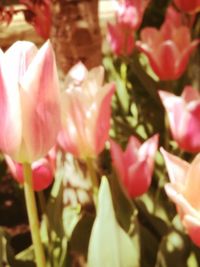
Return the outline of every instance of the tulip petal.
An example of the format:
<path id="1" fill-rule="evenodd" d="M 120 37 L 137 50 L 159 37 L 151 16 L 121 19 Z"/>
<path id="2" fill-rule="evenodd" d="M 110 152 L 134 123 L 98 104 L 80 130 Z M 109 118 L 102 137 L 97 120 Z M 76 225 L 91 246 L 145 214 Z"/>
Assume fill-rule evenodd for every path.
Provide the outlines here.
<path id="1" fill-rule="evenodd" d="M 183 222 L 185 227 L 186 228 L 189 235 L 192 240 L 196 245 L 200 247 L 200 218 L 197 218 L 190 215 L 186 215 L 184 218 Z"/>
<path id="2" fill-rule="evenodd" d="M 128 144 L 124 153 L 124 162 L 126 162 L 126 166 L 130 166 L 132 164 L 136 163 L 138 159 L 138 151 L 141 145 L 140 141 L 134 136 L 131 136 L 129 139 Z"/>
<path id="3" fill-rule="evenodd" d="M 156 152 L 158 147 L 158 142 L 159 136 L 160 135 L 156 134 L 150 138 L 143 143 L 140 148 L 138 153 L 139 159 L 140 160 L 146 160 L 147 163 L 149 167 L 150 172 L 152 173 L 154 165 L 154 160 Z"/>
<path id="4" fill-rule="evenodd" d="M 200 95 L 198 91 L 198 90 L 195 89 L 191 86 L 185 86 L 181 95 L 181 96 L 184 100 L 187 104 L 188 103 L 194 100 L 194 101 L 198 99 L 198 100 L 200 99 Z"/>
<path id="5" fill-rule="evenodd" d="M 18 83 L 12 75 L 12 70 L 10 73 L 7 67 L 11 65 L 5 65 L 8 63 L 5 59 L 5 56 L 2 51 L 0 54 L 0 123 L 1 127 L 0 136 L 0 149 L 5 153 L 11 155 L 9 156 L 14 156 L 16 150 L 20 147 L 22 135 L 22 125 L 21 112 L 20 99 L 18 87 Z"/>
<path id="6" fill-rule="evenodd" d="M 185 108 L 185 104 L 183 100 L 179 97 L 175 96 L 174 94 L 163 91 L 159 91 L 159 95 L 166 110 L 168 117 L 171 131 L 174 139 L 178 142 L 180 141 L 179 135 L 180 131 L 182 134 L 182 129 L 180 128 L 180 124 L 183 117 L 183 112 Z"/>
<path id="7" fill-rule="evenodd" d="M 111 148 L 110 146 L 111 152 L 111 154 L 113 166 L 114 166 L 119 174 L 119 175 L 123 182 L 126 182 L 127 176 L 126 166 L 126 162 L 124 161 L 123 152 L 120 146 L 112 140 L 110 138 L 110 142 Z"/>
<path id="8" fill-rule="evenodd" d="M 186 174 L 188 170 L 190 165 L 185 161 L 180 158 L 169 153 L 165 150 L 162 148 L 160 148 L 160 150 L 164 158 L 168 173 L 170 181 L 173 184 L 180 184 L 184 186 L 186 182 Z"/>
<path id="9" fill-rule="evenodd" d="M 187 173 L 185 186 L 184 195 L 193 207 L 197 209 L 198 210 L 200 210 L 200 202 L 199 195 L 200 181 L 199 177 L 200 169 L 200 154 L 198 154 L 192 162 L 189 168 Z"/>
<path id="10" fill-rule="evenodd" d="M 151 171 L 148 166 L 146 162 L 147 161 L 141 161 L 134 163 L 134 165 L 130 166 L 128 170 L 128 180 L 127 178 L 125 182 L 126 184 L 125 185 L 129 193 L 130 197 L 135 198 L 133 197 L 137 197 L 145 193 L 148 189 L 151 183 L 151 179 L 152 175 Z"/>
<path id="11" fill-rule="evenodd" d="M 108 135 L 110 127 L 111 106 L 111 100 L 113 95 L 115 91 L 115 87 L 114 84 L 106 84 L 102 90 L 102 91 L 105 90 L 107 91 L 107 94 L 106 94 L 101 102 L 101 104 L 98 111 L 98 115 L 96 119 L 96 123 L 94 131 L 95 131 L 95 135 L 94 133 L 95 139 L 95 150 L 96 154 L 99 154 L 103 149 L 105 145 L 106 140 L 108 139 Z"/>
<path id="12" fill-rule="evenodd" d="M 33 161 L 45 155 L 48 151 L 55 143 L 60 125 L 60 118 L 59 95 L 58 79 L 53 50 L 48 40 L 38 52 L 28 69 L 20 83 L 21 87 L 21 94 L 23 113 L 23 130 L 24 134 L 23 138 L 24 144 L 24 149 L 27 155 L 19 155 L 19 160 Z"/>

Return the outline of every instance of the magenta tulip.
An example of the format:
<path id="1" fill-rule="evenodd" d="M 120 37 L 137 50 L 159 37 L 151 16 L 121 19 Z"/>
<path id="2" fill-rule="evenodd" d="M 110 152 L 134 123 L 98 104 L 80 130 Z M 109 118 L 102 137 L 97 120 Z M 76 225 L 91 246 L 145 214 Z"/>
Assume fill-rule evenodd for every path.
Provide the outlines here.
<path id="1" fill-rule="evenodd" d="M 177 96 L 171 93 L 163 91 L 159 91 L 160 96 L 167 113 L 171 132 L 174 139 L 183 150 L 194 153 L 200 152 L 200 96 L 199 92 L 190 86 L 186 86 L 183 91 L 182 96 Z"/>
<path id="2" fill-rule="evenodd" d="M 200 181 L 199 177 L 200 167 L 200 154 L 197 155 L 191 164 L 167 152 L 163 149 L 161 149 L 162 154 L 163 154 L 169 177 L 171 183 L 165 184 L 165 190 L 170 199 L 175 203 L 182 222 L 187 232 L 191 238 L 194 243 L 198 246 L 200 246 L 200 206 L 199 193 Z"/>
<path id="3" fill-rule="evenodd" d="M 58 81 L 57 73 L 53 50 L 49 41 L 48 41 L 38 50 L 33 43 L 24 41 L 18 41 L 11 46 L 5 53 L 0 52 L 0 123 L 1 127 L 0 136 L 0 148 L 3 153 L 7 154 L 16 161 L 21 163 L 25 162 L 30 163 L 46 155 L 50 148 L 54 146 L 60 126 L 60 105 Z"/>
<path id="4" fill-rule="evenodd" d="M 156 134 L 142 144 L 140 142 L 136 137 L 132 136 L 130 138 L 126 150 L 123 152 L 120 146 L 111 139 L 111 155 L 113 164 L 126 190 L 131 198 L 139 196 L 145 193 L 148 189 L 151 183 L 152 176 L 154 167 L 154 160 L 155 154 L 157 150 L 158 144 L 158 135 Z"/>
<path id="5" fill-rule="evenodd" d="M 155 74 L 162 80 L 176 80 L 183 74 L 186 69 L 190 56 L 199 43 L 198 39 L 191 41 L 190 32 L 188 27 L 182 25 L 178 26 L 180 18 L 175 19 L 173 13 L 173 21 L 169 22 L 169 17 L 166 18 L 166 22 L 162 26 L 160 30 L 152 27 L 147 27 L 142 30 L 140 37 L 142 39 L 136 42 L 136 47 L 148 57 L 151 66 Z"/>
<path id="6" fill-rule="evenodd" d="M 82 63 L 79 63 L 70 70 L 66 80 L 66 89 L 63 93 L 62 98 L 62 123 L 63 127 L 58 137 L 58 142 L 65 151 L 71 153 L 77 157 L 82 158 L 94 158 L 103 150 L 105 143 L 108 138 L 108 134 L 110 126 L 111 104 L 111 99 L 115 90 L 114 84 L 107 84 L 103 86 L 104 72 L 103 67 L 96 67 L 89 72 Z"/>
<path id="7" fill-rule="evenodd" d="M 178 8 L 184 12 L 189 13 L 194 13 L 200 11 L 200 0 L 174 0 L 174 2 Z"/>
<path id="8" fill-rule="evenodd" d="M 31 164 L 32 172 L 33 189 L 36 191 L 40 191 L 46 189 L 53 181 L 55 172 L 56 164 L 56 153 L 54 147 L 48 154 L 45 158 L 40 159 L 36 161 Z M 14 179 L 18 182 L 22 184 L 24 183 L 23 164 L 19 163 L 16 162 L 6 155 L 5 158 L 10 171 Z"/>

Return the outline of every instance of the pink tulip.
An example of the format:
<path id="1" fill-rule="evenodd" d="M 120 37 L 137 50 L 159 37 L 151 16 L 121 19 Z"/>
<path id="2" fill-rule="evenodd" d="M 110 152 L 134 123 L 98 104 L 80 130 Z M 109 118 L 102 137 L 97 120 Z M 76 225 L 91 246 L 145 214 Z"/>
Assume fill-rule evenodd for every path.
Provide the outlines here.
<path id="1" fill-rule="evenodd" d="M 58 142 L 64 150 L 71 153 L 80 158 L 95 157 L 103 150 L 105 143 L 108 138 L 108 133 L 110 126 L 111 104 L 111 99 L 115 89 L 114 84 L 107 84 L 103 86 L 104 72 L 103 67 L 96 67 L 89 72 L 82 63 L 79 63 L 70 70 L 66 80 L 66 89 L 62 96 L 62 104 L 63 114 L 62 118 L 63 124 L 63 128 L 58 137 Z"/>
<path id="2" fill-rule="evenodd" d="M 182 96 L 177 96 L 171 93 L 163 91 L 159 91 L 160 96 L 167 113 L 171 132 L 174 139 L 183 150 L 190 152 L 195 153 L 200 151 L 200 96 L 199 92 L 190 86 L 186 86 L 183 91 Z"/>
<path id="3" fill-rule="evenodd" d="M 191 41 L 190 32 L 189 28 L 182 25 L 178 26 L 178 22 L 180 18 L 173 18 L 170 24 L 169 17 L 167 17 L 165 22 L 162 26 L 160 30 L 152 27 L 147 27 L 142 30 L 140 36 L 141 40 L 136 42 L 136 47 L 148 57 L 150 65 L 157 76 L 162 80 L 176 80 L 183 74 L 186 69 L 190 56 L 199 43 L 198 39 Z"/>
<path id="4" fill-rule="evenodd" d="M 200 167 L 200 154 L 197 155 L 191 164 L 167 152 L 163 149 L 161 149 L 162 154 L 163 154 L 169 177 L 171 183 L 165 184 L 165 190 L 170 199 L 175 203 L 182 222 L 186 230 L 194 243 L 198 246 L 200 246 L 200 202 L 199 193 L 200 181 L 199 177 Z"/>
<path id="5" fill-rule="evenodd" d="M 108 24 L 108 42 L 110 43 L 112 52 L 116 54 L 117 56 L 124 55 L 130 55 L 132 52 L 135 46 L 134 36 L 130 29 L 124 29 L 121 24 L 117 24 L 113 25 L 109 23 Z"/>
<path id="6" fill-rule="evenodd" d="M 121 148 L 118 144 L 111 140 L 111 155 L 113 164 L 120 178 L 130 197 L 134 198 L 143 194 L 147 191 L 151 183 L 152 175 L 154 167 L 154 159 L 155 155 L 158 145 L 158 135 L 156 134 L 142 144 L 140 142 L 136 137 L 132 136 L 130 138 L 126 150 L 123 152 Z"/>
<path id="7" fill-rule="evenodd" d="M 140 26 L 142 22 L 143 14 L 149 2 L 148 0 L 122 0 L 118 2 L 116 2 L 116 21 L 121 24 L 125 27 L 128 27 L 133 30 L 137 30 Z"/>
<path id="8" fill-rule="evenodd" d="M 174 2 L 179 9 L 187 13 L 194 13 L 200 11 L 200 0 L 174 0 Z"/>
<path id="9" fill-rule="evenodd" d="M 149 1 L 147 0 L 125 0 L 123 1 L 115 2 L 116 4 L 116 13 L 115 11 L 116 18 L 116 22 L 117 23 L 113 24 L 108 23 L 108 42 L 110 43 L 112 51 L 118 56 L 123 55 L 130 55 L 132 52 L 135 46 L 134 35 L 134 31 L 138 29 L 141 24 L 143 16 L 144 11 Z"/>
<path id="10" fill-rule="evenodd" d="M 0 123 L 1 127 L 0 136 L 0 148 L 3 153 L 7 154 L 13 159 L 18 162 L 33 162 L 47 154 L 50 148 L 54 146 L 60 126 L 60 105 L 58 81 L 56 68 L 53 50 L 48 40 L 38 51 L 34 43 L 23 41 L 18 41 L 11 46 L 5 53 L 0 52 Z"/>
<path id="11" fill-rule="evenodd" d="M 46 157 L 38 160 L 32 163 L 31 166 L 32 170 L 33 188 L 36 191 L 40 191 L 45 189 L 53 182 L 56 166 L 56 152 L 54 147 L 53 149 L 51 149 Z M 18 182 L 22 184 L 24 183 L 23 169 L 23 165 L 20 163 L 18 163 L 13 160 L 8 156 L 6 154 L 5 158 L 11 173 L 14 179 Z"/>

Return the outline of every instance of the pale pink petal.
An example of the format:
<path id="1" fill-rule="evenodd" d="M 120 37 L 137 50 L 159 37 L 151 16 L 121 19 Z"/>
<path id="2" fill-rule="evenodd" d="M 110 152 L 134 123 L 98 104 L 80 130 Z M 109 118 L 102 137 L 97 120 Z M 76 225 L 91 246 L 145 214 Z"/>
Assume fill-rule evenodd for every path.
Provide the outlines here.
<path id="1" fill-rule="evenodd" d="M 3 53 L 0 53 L 0 123 L 1 127 L 0 134 L 0 148 L 4 153 L 8 154 L 13 157 L 15 154 L 16 150 L 18 150 L 20 146 L 22 137 L 22 128 L 21 109 L 19 92 L 18 83 L 12 76 L 12 72 L 9 73 L 8 68 L 5 61 L 5 57 Z"/>
<path id="2" fill-rule="evenodd" d="M 183 114 L 186 108 L 185 104 L 182 98 L 175 95 L 174 94 L 163 91 L 158 91 L 159 95 L 166 110 L 169 121 L 171 131 L 174 139 L 178 142 L 179 142 L 180 137 L 179 133 L 183 131 L 182 130 L 180 127 L 181 122 L 183 119 Z"/>
<path id="3" fill-rule="evenodd" d="M 188 170 L 186 178 L 185 186 L 184 195 L 193 207 L 200 211 L 200 200 L 199 195 L 200 181 L 199 177 L 200 169 L 200 154 L 198 154 L 192 162 Z"/>
<path id="4" fill-rule="evenodd" d="M 176 156 L 172 155 L 162 148 L 160 148 L 160 150 L 164 158 L 170 181 L 173 184 L 180 184 L 184 186 L 186 182 L 186 174 L 189 168 L 189 163 Z"/>
<path id="5" fill-rule="evenodd" d="M 95 130 L 95 134 L 94 136 L 95 140 L 95 150 L 96 154 L 99 154 L 103 149 L 105 145 L 105 143 L 108 138 L 109 131 L 110 127 L 111 105 L 111 100 L 113 95 L 115 91 L 115 86 L 112 82 L 112 84 L 109 84 L 105 85 L 105 88 L 107 88 L 107 93 L 102 100 L 98 111 L 98 115 L 96 119 Z"/>
<path id="6" fill-rule="evenodd" d="M 23 113 L 23 143 L 25 155 L 19 155 L 19 160 L 33 161 L 47 154 L 50 148 L 54 146 L 60 126 L 60 105 L 58 79 L 53 50 L 48 40 L 38 52 L 20 83 L 21 87 L 21 94 Z"/>
<path id="7" fill-rule="evenodd" d="M 70 69 L 67 75 L 65 80 L 66 88 L 66 90 L 69 86 L 69 85 L 73 84 L 78 85 L 83 82 L 87 75 L 88 75 L 88 71 L 84 65 L 84 64 L 80 62 L 78 63 Z"/>
<path id="8" fill-rule="evenodd" d="M 176 205 L 181 218 L 181 219 L 185 218 L 183 217 L 188 214 L 195 217 L 199 217 L 199 213 L 196 209 L 191 206 L 190 202 L 188 202 L 188 201 L 179 190 L 177 190 L 176 186 L 174 186 L 171 184 L 166 184 L 165 187 L 165 191 L 168 196 Z"/>

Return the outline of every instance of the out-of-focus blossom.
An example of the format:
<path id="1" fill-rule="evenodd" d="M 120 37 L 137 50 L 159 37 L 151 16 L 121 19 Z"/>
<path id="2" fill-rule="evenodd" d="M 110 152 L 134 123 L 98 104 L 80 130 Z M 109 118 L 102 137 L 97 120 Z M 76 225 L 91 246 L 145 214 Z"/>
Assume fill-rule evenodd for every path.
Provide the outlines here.
<path id="1" fill-rule="evenodd" d="M 130 138 L 126 150 L 123 152 L 120 146 L 111 140 L 111 154 L 113 165 L 115 168 L 130 197 L 136 197 L 141 195 L 147 191 L 151 183 L 152 175 L 154 167 L 154 160 L 155 154 L 157 150 L 158 144 L 158 136 L 157 134 L 150 138 L 142 144 L 140 142 L 136 137 L 132 136 Z"/>
<path id="2" fill-rule="evenodd" d="M 16 161 L 21 163 L 25 162 L 29 163 L 45 156 L 50 149 L 55 144 L 58 132 L 60 129 L 60 104 L 58 80 L 53 50 L 49 41 L 47 42 L 38 50 L 33 43 L 24 41 L 19 41 L 15 43 L 4 53 L 0 50 L 0 123 L 1 127 L 0 136 L 0 148 L 3 153 L 7 154 Z"/>
<path id="3" fill-rule="evenodd" d="M 137 48 L 147 56 L 150 64 L 153 70 L 158 77 L 162 80 L 174 80 L 179 78 L 183 73 L 186 69 L 190 56 L 193 51 L 199 43 L 199 38 L 191 41 L 190 32 L 189 28 L 185 26 L 181 25 L 180 17 L 177 15 L 169 13 L 164 24 L 162 25 L 160 30 L 152 27 L 147 27 L 142 30 L 140 36 L 141 40 L 137 41 L 136 44 Z"/>
<path id="4" fill-rule="evenodd" d="M 120 1 L 114 3 L 116 3 L 115 7 L 116 11 L 116 21 L 121 24 L 125 27 L 128 27 L 133 30 L 137 30 L 140 26 L 142 22 L 144 12 L 149 2 L 150 1 L 144 0 L 122 0 Z"/>
<path id="5" fill-rule="evenodd" d="M 54 147 L 53 149 L 51 149 L 46 157 L 38 160 L 34 162 L 31 164 L 32 172 L 33 189 L 36 191 L 40 191 L 46 189 L 53 181 L 54 176 L 56 167 L 56 152 Z M 18 163 L 13 160 L 7 155 L 5 155 L 5 158 L 8 165 L 10 171 L 14 179 L 18 182 L 24 184 L 23 165 L 24 164 Z"/>
<path id="6" fill-rule="evenodd" d="M 113 266 L 118 267 L 131 267 L 138 266 L 139 262 L 136 258 L 137 257 L 134 252 L 134 246 L 131 239 L 125 231 L 121 228 L 116 219 L 115 213 L 112 201 L 112 198 L 108 182 L 106 178 L 107 177 L 103 177 L 101 183 L 98 196 L 97 214 L 93 225 L 89 242 L 88 255 L 88 267 L 103 267 L 101 266 L 109 267 Z"/>
<path id="7" fill-rule="evenodd" d="M 117 55 L 119 56 L 122 55 L 130 55 L 132 52 L 134 48 L 135 44 L 134 36 L 132 32 L 128 29 L 124 29 L 121 24 L 117 24 L 113 25 L 109 23 L 108 24 L 108 41 L 111 46 L 112 51 Z"/>
<path id="8" fill-rule="evenodd" d="M 108 42 L 110 43 L 112 51 L 117 55 L 129 55 L 131 54 L 133 50 L 135 45 L 134 36 L 134 31 L 138 29 L 140 27 L 142 20 L 144 11 L 149 1 L 139 0 L 125 0 L 123 1 L 115 2 L 115 9 L 116 23 L 114 24 L 108 23 Z"/>
<path id="9" fill-rule="evenodd" d="M 108 134 L 110 126 L 111 104 L 111 99 L 115 89 L 114 83 L 103 85 L 104 73 L 103 67 L 96 67 L 89 72 L 82 63 L 79 63 L 70 70 L 66 80 L 66 89 L 63 93 L 62 98 L 62 118 L 63 128 L 58 137 L 58 142 L 64 150 L 80 158 L 95 157 L 103 150 L 105 143 L 108 138 Z"/>
<path id="10" fill-rule="evenodd" d="M 200 11 L 200 0 L 174 0 L 174 2 L 179 9 L 184 12 L 189 13 L 194 13 Z"/>
<path id="11" fill-rule="evenodd" d="M 195 153 L 200 151 L 200 96 L 199 92 L 190 86 L 186 86 L 183 91 L 181 96 L 177 96 L 171 93 L 163 91 L 159 91 L 160 96 L 167 113 L 171 132 L 174 139 L 182 149 L 186 151 Z"/>
<path id="12" fill-rule="evenodd" d="M 160 149 L 164 157 L 170 181 L 171 182 L 165 185 L 165 190 L 170 199 L 175 203 L 182 222 L 189 235 L 194 243 L 198 246 L 200 246 L 200 202 L 199 195 L 200 181 L 199 177 L 200 169 L 200 154 L 197 155 L 191 164 L 167 152 L 163 149 Z"/>
<path id="13" fill-rule="evenodd" d="M 48 39 L 50 35 L 51 25 L 51 20 L 52 16 L 51 11 L 51 0 L 20 0 L 20 3 L 26 6 L 28 8 L 27 9 L 23 11 L 25 16 L 26 21 L 33 25 L 36 31 L 39 35 L 45 39 Z"/>
<path id="14" fill-rule="evenodd" d="M 186 26 L 190 28 L 192 27 L 195 20 L 195 14 L 189 16 L 184 13 L 180 12 L 177 11 L 174 7 L 170 5 L 167 9 L 165 15 L 165 19 L 164 23 L 167 24 L 171 24 L 171 27 L 175 27 L 177 28 L 182 26 Z"/>

